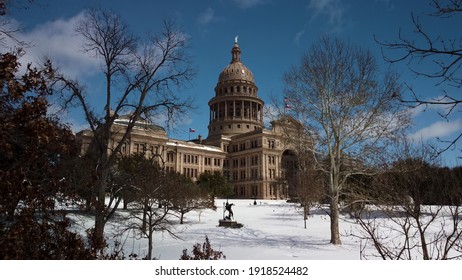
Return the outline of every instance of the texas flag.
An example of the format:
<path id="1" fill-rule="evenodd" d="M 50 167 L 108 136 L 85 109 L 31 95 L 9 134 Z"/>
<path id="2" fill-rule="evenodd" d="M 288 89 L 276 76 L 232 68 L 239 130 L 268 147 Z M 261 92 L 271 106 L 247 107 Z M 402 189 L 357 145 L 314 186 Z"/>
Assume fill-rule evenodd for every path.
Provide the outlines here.
<path id="1" fill-rule="evenodd" d="M 196 132 L 195 129 L 191 128 L 189 128 L 189 132 L 191 133 L 195 133 Z"/>

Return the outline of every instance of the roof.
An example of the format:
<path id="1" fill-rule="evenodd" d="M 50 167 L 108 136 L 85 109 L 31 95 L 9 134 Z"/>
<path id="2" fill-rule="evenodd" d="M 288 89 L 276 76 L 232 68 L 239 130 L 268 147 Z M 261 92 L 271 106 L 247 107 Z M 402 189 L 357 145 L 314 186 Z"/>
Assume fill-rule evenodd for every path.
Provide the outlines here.
<path id="1" fill-rule="evenodd" d="M 251 71 L 241 62 L 240 56 L 241 50 L 236 41 L 232 50 L 232 58 L 231 63 L 224 68 L 221 72 L 219 76 L 218 82 L 220 83 L 228 81 L 232 81 L 237 80 L 242 81 L 246 81 L 254 84 L 254 77 Z"/>
<path id="2" fill-rule="evenodd" d="M 166 133 L 166 130 L 161 126 L 150 123 L 148 120 L 141 118 L 135 123 L 135 128 L 143 129 L 147 129 L 155 131 L 158 131 Z M 129 114 L 121 116 L 114 120 L 114 124 L 122 125 L 126 126 L 130 123 L 131 116 L 132 115 Z"/>

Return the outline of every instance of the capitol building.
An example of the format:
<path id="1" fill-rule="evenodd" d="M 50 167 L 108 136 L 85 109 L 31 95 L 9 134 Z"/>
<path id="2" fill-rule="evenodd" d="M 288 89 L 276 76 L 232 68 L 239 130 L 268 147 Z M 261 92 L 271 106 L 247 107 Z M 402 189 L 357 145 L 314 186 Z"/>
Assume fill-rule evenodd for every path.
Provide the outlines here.
<path id="1" fill-rule="evenodd" d="M 296 158 L 287 133 L 287 128 L 300 126 L 293 118 L 286 116 L 276 121 L 271 121 L 271 128 L 264 128 L 264 102 L 258 95 L 258 88 L 255 82 L 253 74 L 241 61 L 241 50 L 236 40 L 231 51 L 231 62 L 219 74 L 214 95 L 208 103 L 210 109 L 209 113 L 208 136 L 188 141 L 169 138 L 164 128 L 142 120 L 138 121 L 129 138 L 122 146 L 121 153 L 125 155 L 137 153 L 144 153 L 148 156 L 157 157 L 166 171 L 180 173 L 195 180 L 204 172 L 219 172 L 226 176 L 234 189 L 234 197 L 238 198 L 261 199 L 285 199 L 289 197 L 289 188 L 284 182 L 285 173 L 296 166 Z M 113 134 L 111 141 L 113 148 L 121 137 L 116 131 L 123 131 L 123 127 L 128 124 L 129 116 L 122 116 L 115 120 L 112 130 Z M 90 130 L 83 130 L 76 135 L 81 144 L 82 152 L 86 151 L 91 143 L 92 135 Z"/>

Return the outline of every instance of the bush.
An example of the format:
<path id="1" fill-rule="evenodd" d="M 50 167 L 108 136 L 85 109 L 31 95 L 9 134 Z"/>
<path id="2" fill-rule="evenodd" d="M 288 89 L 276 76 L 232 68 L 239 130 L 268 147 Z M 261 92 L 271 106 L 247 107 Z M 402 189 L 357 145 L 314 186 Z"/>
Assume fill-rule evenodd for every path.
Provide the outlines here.
<path id="1" fill-rule="evenodd" d="M 192 255 L 189 254 L 187 249 L 183 249 L 183 254 L 180 259 L 181 260 L 213 260 L 226 259 L 226 256 L 220 251 L 216 251 L 212 248 L 208 238 L 206 235 L 205 241 L 202 245 L 198 243 L 197 243 L 193 246 Z"/>

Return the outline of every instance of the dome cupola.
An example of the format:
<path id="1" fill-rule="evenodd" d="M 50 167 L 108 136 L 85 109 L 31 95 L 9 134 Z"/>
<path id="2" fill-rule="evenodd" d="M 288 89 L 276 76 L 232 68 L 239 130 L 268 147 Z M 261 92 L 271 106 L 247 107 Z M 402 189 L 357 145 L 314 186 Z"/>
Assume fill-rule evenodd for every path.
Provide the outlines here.
<path id="1" fill-rule="evenodd" d="M 257 95 L 258 89 L 254 81 L 254 77 L 252 73 L 241 61 L 241 50 L 238 44 L 237 35 L 231 52 L 232 55 L 230 64 L 225 67 L 220 73 L 217 84 L 215 88 L 215 96 L 209 102 L 210 110 L 209 139 L 220 136 L 231 136 L 263 129 L 263 112 L 264 102 Z"/>
<path id="2" fill-rule="evenodd" d="M 218 83 L 234 82 L 238 81 L 246 83 L 253 84 L 254 86 L 254 78 L 252 73 L 241 61 L 241 50 L 239 46 L 237 41 L 237 37 L 236 37 L 234 45 L 231 51 L 232 57 L 230 64 L 225 67 L 221 72 L 219 76 Z"/>

